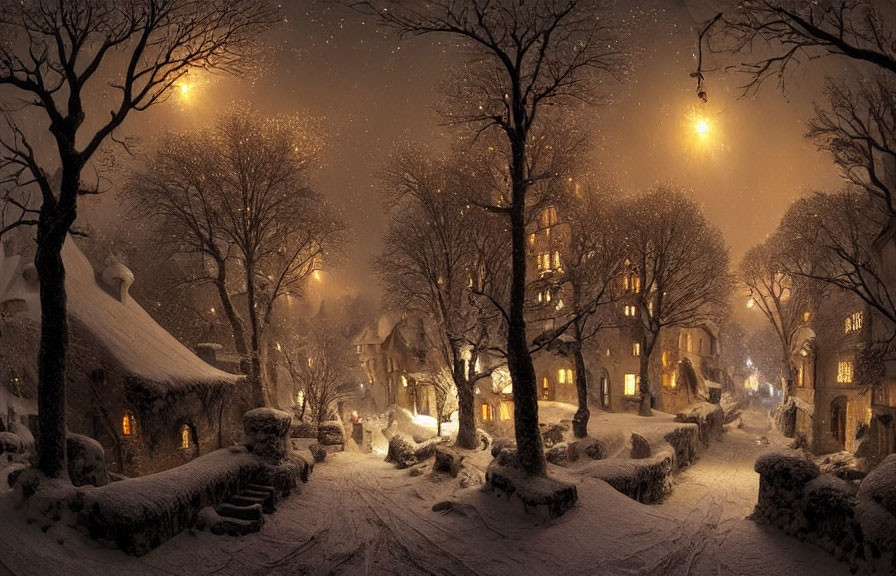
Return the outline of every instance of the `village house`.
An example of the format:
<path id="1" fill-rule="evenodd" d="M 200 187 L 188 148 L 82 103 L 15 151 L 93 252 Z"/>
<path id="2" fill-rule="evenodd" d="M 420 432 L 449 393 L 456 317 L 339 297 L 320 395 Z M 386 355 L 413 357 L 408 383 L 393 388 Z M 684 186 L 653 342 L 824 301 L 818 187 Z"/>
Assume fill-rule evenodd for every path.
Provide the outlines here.
<path id="1" fill-rule="evenodd" d="M 401 316 L 385 313 L 376 322 L 364 327 L 352 341 L 366 378 L 366 384 L 362 384 L 372 399 L 375 410 L 381 412 L 394 405 L 417 414 L 436 416 L 437 412 L 435 392 L 429 378 L 422 376 L 432 371 L 427 363 L 427 346 L 423 320 L 417 317 Z"/>
<path id="2" fill-rule="evenodd" d="M 71 238 L 63 246 L 71 335 L 66 403 L 69 431 L 93 437 L 103 445 L 110 470 L 130 477 L 166 470 L 231 443 L 237 419 L 234 403 L 243 378 L 214 368 L 200 359 L 154 321 L 129 294 L 134 275 L 121 263 L 113 263 L 98 275 Z M 4 282 L 0 283 L 0 309 L 3 315 L 0 327 L 0 369 L 8 382 L 15 383 L 17 396 L 34 401 L 36 394 L 36 357 L 40 318 L 37 275 L 29 258 L 8 253 L 5 245 L 0 262 Z"/>

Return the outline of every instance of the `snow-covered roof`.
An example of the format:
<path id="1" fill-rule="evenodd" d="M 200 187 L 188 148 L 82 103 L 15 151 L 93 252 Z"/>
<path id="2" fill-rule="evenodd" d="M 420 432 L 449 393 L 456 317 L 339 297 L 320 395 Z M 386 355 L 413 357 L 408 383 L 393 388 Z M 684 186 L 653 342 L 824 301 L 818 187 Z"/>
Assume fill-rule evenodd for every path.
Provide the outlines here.
<path id="1" fill-rule="evenodd" d="M 236 383 L 240 377 L 222 371 L 204 362 L 162 327 L 133 299 L 129 298 L 123 303 L 101 286 L 90 263 L 70 237 L 63 246 L 62 256 L 66 271 L 66 286 L 69 314 L 73 327 L 83 329 L 90 343 L 101 348 L 103 353 L 98 355 L 108 370 L 121 373 L 129 384 L 152 396 L 166 396 L 173 392 L 185 391 L 195 387 L 219 386 Z M 23 314 L 36 321 L 40 320 L 40 303 L 35 287 L 22 287 L 27 283 L 20 275 L 11 289 L 24 296 L 29 308 Z"/>

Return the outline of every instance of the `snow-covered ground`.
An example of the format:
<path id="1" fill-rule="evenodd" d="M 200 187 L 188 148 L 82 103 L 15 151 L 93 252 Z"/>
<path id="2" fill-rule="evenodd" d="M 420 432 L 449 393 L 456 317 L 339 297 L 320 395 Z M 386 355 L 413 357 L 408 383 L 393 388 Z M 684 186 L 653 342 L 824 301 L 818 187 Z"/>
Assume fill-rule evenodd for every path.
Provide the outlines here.
<path id="1" fill-rule="evenodd" d="M 578 484 L 579 505 L 559 519 L 541 522 L 477 487 L 461 489 L 456 479 L 412 476 L 408 470 L 397 470 L 378 456 L 342 452 L 319 466 L 302 494 L 281 502 L 260 533 L 237 538 L 200 533 L 183 533 L 143 557 L 135 558 L 102 548 L 69 528 L 51 527 L 45 534 L 38 525 L 18 520 L 8 494 L 0 499 L 0 575 L 99 574 L 324 574 L 676 574 L 750 574 L 846 574 L 849 570 L 822 550 L 745 519 L 755 501 L 759 477 L 751 470 L 756 456 L 783 441 L 772 436 L 768 445 L 759 440 L 768 434 L 762 414 L 746 414 L 744 430 L 731 430 L 721 443 L 713 443 L 694 466 L 680 474 L 674 494 L 661 506 L 647 506 L 634 502 L 595 478 L 566 476 Z M 456 503 L 451 512 L 432 512 L 432 505 L 447 499 Z M 473 466 L 484 466 L 488 459 L 482 453 L 471 459 Z M 553 474 L 564 475 L 563 469 L 552 467 Z"/>

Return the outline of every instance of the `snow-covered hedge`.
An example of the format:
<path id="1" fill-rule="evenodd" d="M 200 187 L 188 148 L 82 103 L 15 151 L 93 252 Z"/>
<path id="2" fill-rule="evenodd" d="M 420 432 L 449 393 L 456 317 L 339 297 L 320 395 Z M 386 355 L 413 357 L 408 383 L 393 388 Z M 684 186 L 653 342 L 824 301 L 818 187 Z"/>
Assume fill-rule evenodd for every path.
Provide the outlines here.
<path id="1" fill-rule="evenodd" d="M 142 555 L 195 523 L 200 510 L 206 507 L 219 505 L 254 481 L 261 471 L 263 464 L 259 457 L 244 450 L 235 448 L 215 451 L 174 469 L 147 476 L 109 484 L 100 488 L 85 489 L 81 493 L 78 522 L 93 539 L 135 555 Z"/>
<path id="2" fill-rule="evenodd" d="M 853 571 L 861 569 L 863 573 L 896 574 L 896 455 L 890 455 L 859 484 L 821 473 L 817 465 L 799 451 L 763 454 L 756 462 L 755 469 L 760 475 L 759 497 L 752 518 L 775 525 L 786 533 L 817 544 L 830 552 L 838 559 L 848 562 Z"/>

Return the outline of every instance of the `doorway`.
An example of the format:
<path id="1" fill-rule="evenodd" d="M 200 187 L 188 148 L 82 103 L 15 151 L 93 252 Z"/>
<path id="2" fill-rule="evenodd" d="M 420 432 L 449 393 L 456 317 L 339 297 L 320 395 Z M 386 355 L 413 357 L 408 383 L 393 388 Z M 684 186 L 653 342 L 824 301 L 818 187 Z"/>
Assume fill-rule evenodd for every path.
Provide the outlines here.
<path id="1" fill-rule="evenodd" d="M 831 406 L 831 434 L 835 440 L 839 443 L 841 450 L 845 448 L 846 434 L 847 400 L 845 396 L 839 396 L 832 401 Z"/>
<path id="2" fill-rule="evenodd" d="M 600 393 L 600 403 L 601 407 L 605 410 L 610 410 L 610 387 L 608 375 L 604 372 L 600 377 L 599 387 Z"/>

